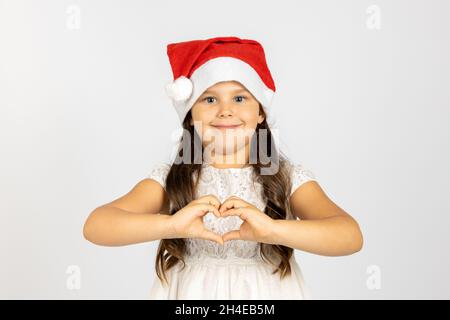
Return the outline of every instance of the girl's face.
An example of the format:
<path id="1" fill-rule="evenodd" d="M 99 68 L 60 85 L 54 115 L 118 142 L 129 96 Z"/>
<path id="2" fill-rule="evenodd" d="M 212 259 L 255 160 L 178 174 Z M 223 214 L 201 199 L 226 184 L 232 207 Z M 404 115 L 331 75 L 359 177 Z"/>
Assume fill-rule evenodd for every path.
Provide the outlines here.
<path id="1" fill-rule="evenodd" d="M 258 123 L 263 122 L 264 117 L 260 112 L 260 108 L 258 100 L 242 85 L 236 81 L 219 82 L 205 90 L 195 103 L 191 109 L 192 119 L 190 124 L 194 126 L 202 141 L 203 146 L 213 149 L 215 153 L 228 154 L 237 153 L 248 145 Z"/>

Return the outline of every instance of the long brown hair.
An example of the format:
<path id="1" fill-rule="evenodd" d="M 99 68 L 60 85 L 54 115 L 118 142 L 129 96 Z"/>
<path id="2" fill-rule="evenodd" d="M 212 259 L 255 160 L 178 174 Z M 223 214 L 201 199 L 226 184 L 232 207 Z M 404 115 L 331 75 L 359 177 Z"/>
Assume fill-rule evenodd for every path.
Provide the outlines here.
<path id="1" fill-rule="evenodd" d="M 187 134 L 181 137 L 177 154 L 177 160 L 172 164 L 165 181 L 167 195 L 170 202 L 170 216 L 184 207 L 195 198 L 195 192 L 202 166 L 201 160 L 195 158 L 203 155 L 203 147 L 201 142 L 197 143 L 194 139 L 200 139 L 194 127 L 189 124 L 192 118 L 191 111 L 189 111 L 182 125 Z M 266 129 L 266 141 L 261 141 L 259 134 L 253 134 L 251 142 L 251 148 L 259 147 L 272 161 L 278 161 L 278 169 L 273 175 L 261 174 L 261 169 L 268 166 L 261 163 L 260 155 L 258 153 L 256 163 L 252 164 L 256 179 L 263 187 L 263 195 L 266 202 L 264 212 L 273 219 L 285 219 L 290 209 L 289 200 L 291 189 L 291 182 L 287 164 L 287 158 L 275 147 L 272 133 L 269 128 L 264 110 L 260 104 L 260 111 L 264 116 L 263 122 L 257 125 L 254 133 L 258 133 L 260 129 Z M 183 257 L 186 247 L 185 239 L 180 238 L 175 239 L 161 239 L 158 247 L 155 266 L 157 275 L 161 281 L 167 282 L 166 272 L 180 261 L 185 265 Z M 261 243 L 261 257 L 277 268 L 271 274 L 279 272 L 281 280 L 291 273 L 289 261 L 293 253 L 293 249 L 282 245 L 276 245 Z M 183 150 L 190 150 L 189 158 L 186 162 L 186 155 L 183 155 Z M 201 151 L 194 152 L 195 148 L 201 148 Z M 193 180 L 195 173 L 198 179 Z"/>

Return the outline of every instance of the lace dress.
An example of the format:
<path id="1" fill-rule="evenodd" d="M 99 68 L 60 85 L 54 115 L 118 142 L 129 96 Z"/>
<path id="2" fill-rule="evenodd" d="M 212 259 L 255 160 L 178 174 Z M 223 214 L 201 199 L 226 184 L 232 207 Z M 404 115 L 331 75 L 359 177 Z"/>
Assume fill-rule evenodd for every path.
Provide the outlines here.
<path id="1" fill-rule="evenodd" d="M 239 240 L 230 240 L 221 245 L 213 241 L 198 239 L 186 239 L 185 268 L 181 262 L 165 272 L 169 281 L 169 287 L 155 275 L 150 294 L 150 299 L 296 299 L 312 299 L 310 291 L 305 283 L 299 266 L 293 254 L 290 260 L 291 274 L 280 280 L 280 273 L 271 274 L 275 267 L 262 259 L 260 254 L 261 244 L 253 241 Z M 253 167 L 220 169 L 205 163 L 202 167 L 202 171 L 197 190 L 197 198 L 204 195 L 213 194 L 222 202 L 232 195 L 238 196 L 264 212 L 264 206 L 262 185 L 253 179 Z M 232 230 L 238 229 L 243 220 L 237 216 L 230 216 L 218 219 L 211 211 L 204 216 L 205 227 L 220 235 Z M 290 164 L 292 185 L 291 195 L 301 184 L 311 180 L 316 180 L 315 175 L 309 170 L 299 164 L 294 165 Z M 147 177 L 155 180 L 165 187 L 165 179 L 170 168 L 168 163 L 159 163 L 154 166 Z M 289 209 L 286 219 L 294 219 Z"/>

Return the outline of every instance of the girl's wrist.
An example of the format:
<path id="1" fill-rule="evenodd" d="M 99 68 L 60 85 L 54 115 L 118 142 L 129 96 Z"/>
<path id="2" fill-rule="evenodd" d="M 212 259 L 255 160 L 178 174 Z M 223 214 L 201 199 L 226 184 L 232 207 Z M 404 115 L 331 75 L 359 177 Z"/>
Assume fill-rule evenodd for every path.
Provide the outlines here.
<path id="1" fill-rule="evenodd" d="M 269 227 L 269 233 L 263 238 L 265 238 L 262 242 L 266 243 L 267 244 L 278 245 L 279 243 L 279 237 L 280 219 L 273 219 L 273 223 L 271 227 L 270 229 Z"/>
<path id="2" fill-rule="evenodd" d="M 177 234 L 173 225 L 173 217 L 172 215 L 164 214 L 159 214 L 162 220 L 163 230 L 165 231 L 162 239 L 169 239 L 178 238 Z"/>

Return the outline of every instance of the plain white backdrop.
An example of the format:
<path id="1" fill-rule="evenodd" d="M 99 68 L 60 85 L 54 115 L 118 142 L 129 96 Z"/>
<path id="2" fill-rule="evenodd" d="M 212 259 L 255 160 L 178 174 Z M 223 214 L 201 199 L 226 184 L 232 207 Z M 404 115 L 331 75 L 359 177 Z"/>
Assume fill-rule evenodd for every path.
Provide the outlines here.
<path id="1" fill-rule="evenodd" d="M 234 36 L 259 40 L 264 47 L 277 90 L 272 109 L 281 140 L 281 148 L 291 159 L 308 167 L 332 200 L 358 220 L 365 238 L 364 248 L 353 256 L 327 257 L 296 251 L 296 257 L 315 298 L 336 299 L 450 298 L 450 198 L 450 130 L 448 125 L 450 101 L 450 26 L 448 1 L 254 1 L 97 1 L 3 0 L 0 6 L 0 298 L 38 299 L 147 298 L 155 273 L 154 264 L 157 242 L 120 247 L 100 247 L 86 241 L 81 233 L 84 221 L 93 209 L 124 194 L 148 174 L 154 163 L 168 160 L 174 143 L 170 136 L 179 128 L 179 120 L 164 91 L 164 85 L 173 78 L 166 53 L 167 43 L 220 36 Z"/>

